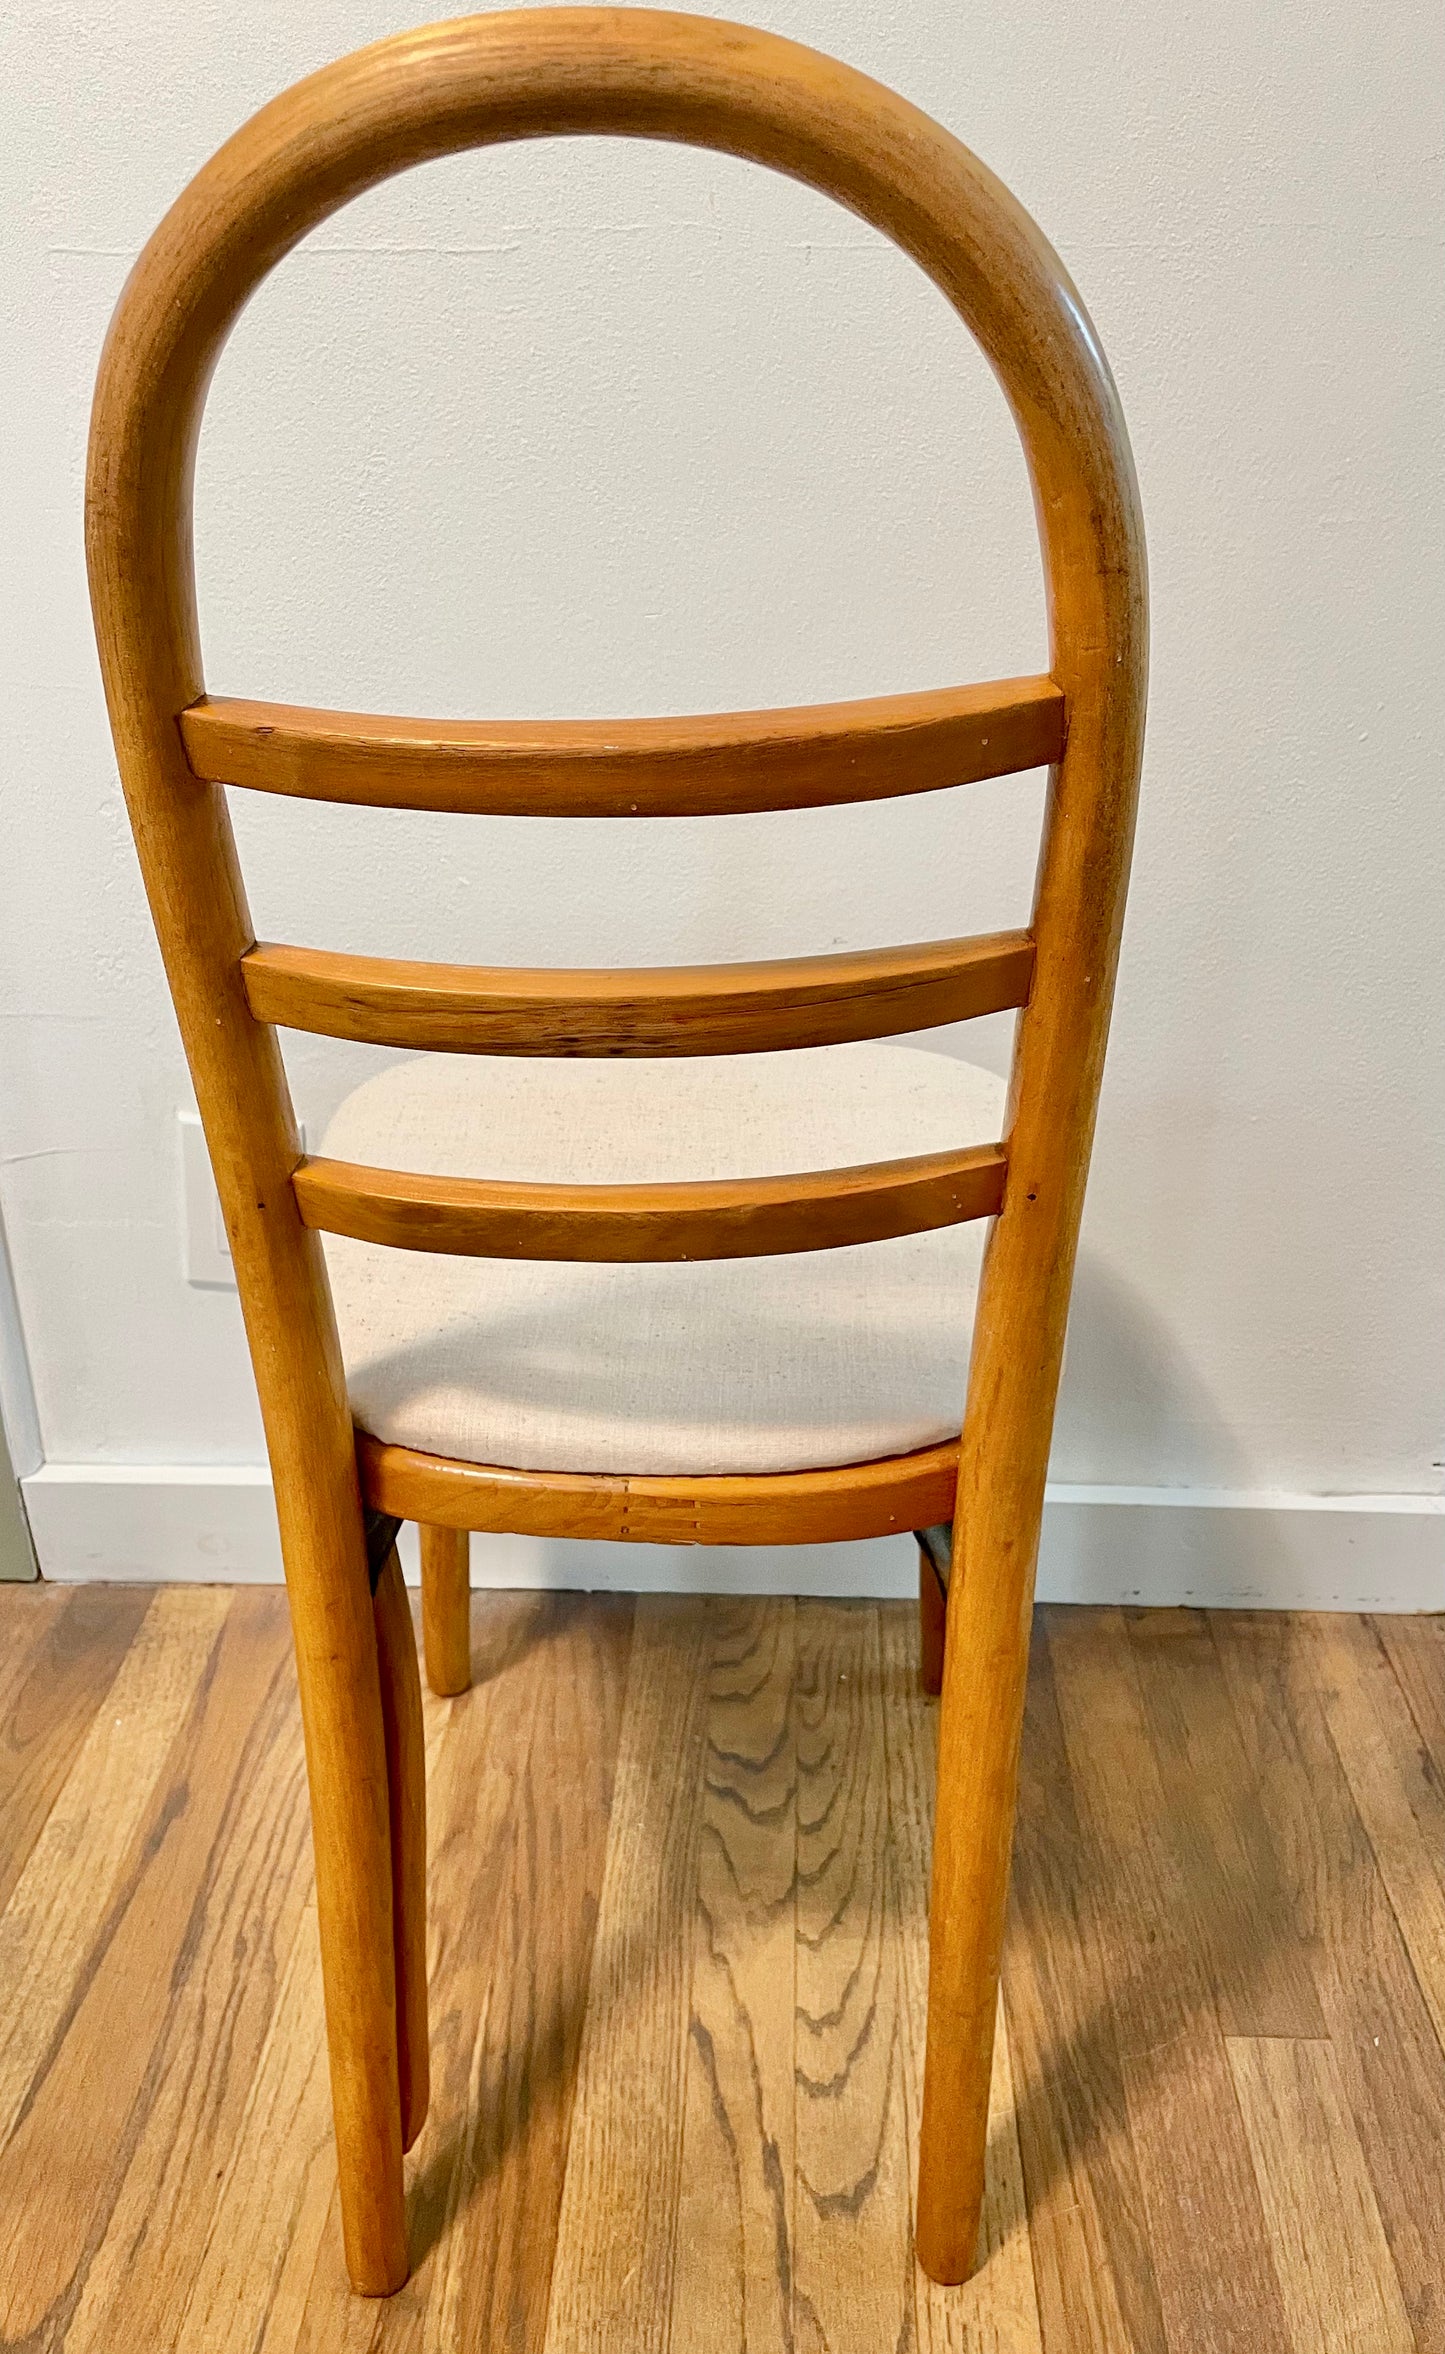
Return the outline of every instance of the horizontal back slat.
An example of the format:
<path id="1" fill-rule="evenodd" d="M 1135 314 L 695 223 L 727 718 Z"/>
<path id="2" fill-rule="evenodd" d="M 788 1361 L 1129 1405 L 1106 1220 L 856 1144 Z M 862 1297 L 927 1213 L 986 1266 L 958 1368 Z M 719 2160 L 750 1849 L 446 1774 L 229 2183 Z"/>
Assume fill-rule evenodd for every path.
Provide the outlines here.
<path id="1" fill-rule="evenodd" d="M 483 1531 L 681 1544 L 773 1545 L 843 1541 L 923 1528 L 952 1517 L 960 1452 L 957 1439 L 905 1456 L 795 1473 L 696 1478 L 532 1472 L 467 1463 L 389 1444 L 358 1432 L 357 1453 L 365 1500 L 378 1511 L 426 1524 Z"/>
<path id="2" fill-rule="evenodd" d="M 257 945 L 241 961 L 248 1002 L 258 1019 L 294 1029 L 388 1046 L 524 1056 L 687 1056 L 807 1046 L 892 1035 L 1024 1005 L 1035 960 L 1030 934 L 1016 931 L 862 953 L 747 964 L 624 970 L 531 970 L 401 962 L 279 945 Z"/>
<path id="3" fill-rule="evenodd" d="M 1003 1200 L 1007 1158 L 1001 1145 L 990 1144 L 852 1168 L 743 1180 L 599 1186 L 553 1185 L 418 1175 L 322 1158 L 303 1160 L 292 1179 L 303 1222 L 316 1229 L 394 1247 L 455 1255 L 546 1260 L 653 1262 L 764 1256 L 856 1244 L 997 1214 Z"/>
<path id="4" fill-rule="evenodd" d="M 1064 695 L 1051 679 L 1036 677 L 837 704 L 715 716 L 607 721 L 440 721 L 336 713 L 283 705 L 203 698 L 180 714 L 180 730 L 191 769 L 201 779 L 313 799 L 450 812 L 558 816 L 697 815 L 838 804 L 920 792 L 1048 765 L 1062 756 L 1065 728 Z"/>

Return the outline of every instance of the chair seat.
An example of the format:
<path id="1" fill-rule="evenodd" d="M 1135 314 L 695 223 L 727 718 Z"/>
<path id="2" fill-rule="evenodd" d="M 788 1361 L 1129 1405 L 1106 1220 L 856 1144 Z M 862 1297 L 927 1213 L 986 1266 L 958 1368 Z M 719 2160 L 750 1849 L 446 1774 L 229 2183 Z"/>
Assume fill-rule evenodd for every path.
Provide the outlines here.
<path id="1" fill-rule="evenodd" d="M 905 1453 L 959 1433 L 985 1225 L 977 1221 L 933 1232 L 811 1253 L 706 1263 L 592 1264 L 452 1258 L 325 1237 L 354 1418 L 377 1438 L 459 1460 L 532 1470 L 694 1476 L 801 1470 Z M 425 1174 L 584 1184 L 739 1177 L 828 1169 L 995 1140 L 1001 1133 L 1005 1086 L 995 1075 L 934 1051 L 872 1042 L 788 1052 L 689 1059 L 547 1060 L 431 1054 L 384 1070 L 344 1101 L 324 1136 L 325 1155 Z"/>

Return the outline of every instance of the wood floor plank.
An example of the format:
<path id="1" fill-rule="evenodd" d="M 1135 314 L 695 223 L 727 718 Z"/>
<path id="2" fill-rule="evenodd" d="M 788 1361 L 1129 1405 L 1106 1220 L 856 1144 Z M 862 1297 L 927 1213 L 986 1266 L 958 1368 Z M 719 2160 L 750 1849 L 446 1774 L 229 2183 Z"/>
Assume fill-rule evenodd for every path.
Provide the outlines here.
<path id="1" fill-rule="evenodd" d="M 6 1905 L 92 1722 L 145 1615 L 151 1591 L 133 1587 L 49 1587 L 39 1584 L 5 1594 L 5 1641 L 0 1650 L 0 1910 Z"/>
<path id="2" fill-rule="evenodd" d="M 294 2036 L 283 2047 L 286 2078 L 276 2083 L 278 2009 L 298 1974 L 317 1973 L 305 1768 L 284 1595 L 274 1592 L 256 1600 L 257 1635 L 269 1644 L 270 1676 L 240 1751 L 153 2056 L 124 2176 L 104 2235 L 90 2262 L 67 2342 L 67 2354 L 102 2354 L 128 2333 L 142 2345 L 202 2347 L 255 2344 L 288 2253 L 294 2208 L 324 2128 L 324 2064 L 318 2078 Z M 308 2025 L 315 2052 L 325 2058 L 318 1985 Z M 311 2080 L 310 2139 L 295 2115 L 295 2098 Z M 254 2220 L 258 2206 L 270 2236 L 259 2240 Z M 239 2208 L 231 2193 L 239 2177 L 247 2184 Z"/>
<path id="3" fill-rule="evenodd" d="M 113 1901 L 173 1742 L 192 1707 L 229 1605 L 221 1588 L 196 1592 L 162 1591 L 154 1596 L 70 1766 L 0 1921 L 0 1981 L 6 1996 L 0 2015 L 0 2141 L 9 2139 L 66 2022 Z M 70 1680 L 60 1668 L 62 1691 Z"/>
<path id="4" fill-rule="evenodd" d="M 1323 1715 L 1387 1892 L 1438 2040 L 1445 2045 L 1445 1796 L 1406 1699 L 1374 1627 L 1362 1618 L 1323 1614 L 1311 1623 Z"/>
<path id="5" fill-rule="evenodd" d="M 1037 1614 L 1026 1704 L 1011 1902 L 1003 1972 L 1032 2252 L 1045 2354 L 1169 2354 L 1110 1991 L 1113 1943 L 1108 1924 L 1115 1891 L 1108 1876 L 1100 1873 L 1082 1835 L 1059 1714 L 1047 1613 Z"/>
<path id="6" fill-rule="evenodd" d="M 153 2344 L 171 2354 L 293 2354 L 323 2235 L 332 2219 L 335 2160 L 314 1906 L 308 1906 L 278 1983 L 245 2104 L 224 2155 L 218 2141 L 212 2171 L 221 2175 L 207 2229 L 191 2234 L 188 2216 L 178 2215 L 171 2228 L 180 2245 L 170 2284 L 174 2301 L 169 2331 L 164 2306 L 153 2304 Z M 117 2334 L 96 2337 L 96 2354 L 122 2336 L 137 2302 L 123 2287 L 108 2316 Z M 308 1845 L 302 1879 L 310 1881 Z"/>
<path id="7" fill-rule="evenodd" d="M 1043 1611 L 1034 1654 L 993 2092 L 982 2268 L 962 2290 L 939 2291 L 913 2266 L 909 2230 L 922 2063 L 935 1708 L 917 1693 L 913 1611 L 869 1604 L 644 1601 L 592 1597 L 477 1597 L 472 1693 L 425 1707 L 431 1814 L 432 2113 L 409 2167 L 414 2277 L 391 2301 L 353 2298 L 342 2271 L 304 1782 L 283 1595 L 187 1589 L 89 1600 L 85 1588 L 20 1621 L 0 1593 L 0 1794 L 16 1792 L 21 1845 L 0 1927 L 0 2346 L 42 2354 L 881 2354 L 1444 2354 L 1445 1627 L 1440 1621 Z"/>
<path id="8" fill-rule="evenodd" d="M 204 1913 L 215 1853 L 253 1725 L 275 1682 L 285 1631 L 270 1594 L 244 1590 L 215 1596 L 225 1614 L 187 1715 L 162 1763 L 107 1911 L 92 1925 L 94 1939 L 64 2029 L 36 2073 L 23 2114 L 0 2159 L 0 2205 L 18 2219 L 0 2246 L 0 2327 L 15 2338 L 60 2336 L 83 2290 L 87 2266 L 101 2242 L 148 2109 L 152 2065 L 179 1982 L 184 1980 Z M 205 1589 L 178 1589 L 158 1596 L 177 1616 L 214 1606 Z M 43 2200 L 30 2195 L 37 2182 L 46 2185 Z"/>
<path id="9" fill-rule="evenodd" d="M 1205 1612 L 1140 1608 L 1124 1613 L 1163 1801 L 1162 1814 L 1175 1871 L 1226 2035 L 1320 2038 L 1325 2032 L 1308 1948 L 1279 1892 L 1275 1860 Z"/>
<path id="10" fill-rule="evenodd" d="M 1445 2245 L 1445 2175 L 1441 2162 L 1441 2118 L 1445 2116 L 1445 2062 L 1367 1836 L 1328 1730 L 1318 1690 L 1316 1645 L 1306 1625 L 1289 1613 L 1218 1613 L 1212 1625 L 1275 1849 L 1283 1888 L 1311 1945 L 1319 1994 L 1337 2064 L 1421 2354 L 1445 2354 L 1445 2299 L 1440 2286 L 1440 2248 Z"/>
<path id="11" fill-rule="evenodd" d="M 279 1982 L 243 2113 L 232 2135 L 228 2159 L 215 2167 L 212 2210 L 189 2290 L 178 2300 L 175 2342 L 165 2341 L 167 2354 L 293 2354 L 323 2301 L 328 2354 L 368 2354 L 393 2313 L 391 2306 L 352 2297 L 342 2262 L 309 1827 L 300 1841 L 295 1888 L 287 1902 L 304 1896 L 304 1910 Z M 423 1692 L 423 1713 L 429 1777 L 449 1722 L 449 1705 Z M 318 2301 L 318 2274 L 332 2294 Z M 290 1762 L 298 1773 L 303 1763 L 298 1748 Z"/>
<path id="12" fill-rule="evenodd" d="M 842 2354 L 842 2349 L 907 2345 L 914 2300 L 904 2068 L 904 2009 L 888 1828 L 888 1792 L 878 1607 L 811 1601 L 797 1604 L 797 1873 L 794 2341 L 799 2354 Z"/>
<path id="13" fill-rule="evenodd" d="M 1445 1780 L 1445 1614 L 1420 1615 L 1382 1614 L 1369 1621 L 1410 1707 L 1422 1747 L 1436 1772 Z"/>
<path id="14" fill-rule="evenodd" d="M 456 1723 L 436 1780 L 443 1839 L 437 1852 L 438 1916 L 467 1890 L 469 1921 L 460 1938 L 438 1923 L 434 2002 L 447 2023 L 447 2066 L 436 2082 L 430 2133 L 416 2153 L 429 2173 L 435 2151 L 447 2151 L 445 2212 L 419 2283 L 427 2295 L 422 2354 L 540 2353 L 545 2339 L 557 2234 L 606 1855 L 633 1630 L 633 1604 L 620 1596 L 556 1596 L 534 1624 L 524 1673 L 534 1692 L 525 1745 L 518 1739 L 496 1879 L 477 1873 L 475 1824 L 477 1783 L 500 1749 L 496 1720 L 482 1722 L 472 1694 L 455 1709 Z M 418 2247 L 429 2237 L 414 2199 Z"/>
<path id="15" fill-rule="evenodd" d="M 792 2343 L 796 1802 L 794 1707 L 796 1608 L 792 1602 L 745 1600 L 720 1604 L 714 1611 L 708 1679 L 685 2106 L 669 2354 L 790 2354 Z"/>
<path id="16" fill-rule="evenodd" d="M 1275 2261 L 1297 2354 L 1414 2354 L 1416 2342 L 1350 2111 L 1328 2043 L 1290 2039 L 1229 2039 L 1229 2055 L 1275 2253 Z"/>
<path id="17" fill-rule="evenodd" d="M 713 1606 L 671 1597 L 644 1597 L 638 1602 L 560 2218 L 545 2346 L 548 2354 L 665 2354 L 672 2303 L 680 2161 L 686 2097 L 693 1943 Z"/>
<path id="18" fill-rule="evenodd" d="M 1234 2085 L 1213 1999 L 1189 1925 L 1186 1895 L 1171 1850 L 1167 1809 L 1122 1612 L 1050 1610 L 1048 1637 L 1078 1819 L 1093 1870 L 1110 1888 L 1108 1998 L 1115 2020 L 1130 2126 L 1144 2194 L 1170 2354 L 1289 2354 L 1289 2332 Z"/>
<path id="19" fill-rule="evenodd" d="M 507 2246 L 500 2185 L 519 2138 L 518 2104 L 508 2092 L 515 2073 L 522 2085 L 520 2132 L 525 2139 L 534 2084 L 539 2111 L 550 2096 L 537 2053 L 547 2031 L 534 2008 L 550 1962 L 523 1950 L 523 1940 L 543 1937 L 574 1952 L 558 1889 L 538 1891 L 519 1855 L 529 1819 L 569 1800 L 553 1783 L 537 1736 L 558 1683 L 574 1696 L 579 1667 L 565 1664 L 565 1637 L 592 1630 L 591 1605 L 568 1596 L 487 1594 L 472 1597 L 474 1686 L 452 1700 L 423 1693 L 428 1773 L 429 1881 L 428 1928 L 432 2095 L 428 2118 L 411 2158 L 407 2216 L 414 2272 L 397 2296 L 366 2308 L 349 2292 L 335 2211 L 321 2239 L 295 2354 L 421 2354 L 494 2343 L 531 2347 L 537 2339 L 492 2332 L 491 2318 L 516 2267 L 527 2270 L 528 2252 Z M 628 1605 L 621 1618 L 624 1677 Z M 555 2208 L 561 2166 L 549 2193 Z"/>
<path id="20" fill-rule="evenodd" d="M 916 2182 L 927 2008 L 928 1946 L 937 1704 L 922 1695 L 919 1684 L 917 1612 L 911 1604 L 887 1604 L 879 1612 L 889 1832 L 903 1998 L 903 2070 L 909 2187 Z M 944 2290 L 914 2266 L 914 2325 L 920 2354 L 1042 2354 L 1041 2328 L 1025 2204 L 1007 2020 L 1001 2001 L 995 2044 L 979 2268 L 968 2284 Z"/>

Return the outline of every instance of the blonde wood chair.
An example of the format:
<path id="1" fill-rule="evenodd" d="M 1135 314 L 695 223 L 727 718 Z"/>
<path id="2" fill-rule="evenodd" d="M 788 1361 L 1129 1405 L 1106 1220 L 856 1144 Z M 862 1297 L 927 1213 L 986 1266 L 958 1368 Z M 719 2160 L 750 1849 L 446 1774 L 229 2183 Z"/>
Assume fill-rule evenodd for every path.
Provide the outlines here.
<path id="1" fill-rule="evenodd" d="M 94 614 L 120 771 L 227 1222 L 273 1468 L 305 1726 L 342 2212 L 350 2277 L 363 2294 L 390 2293 L 408 2274 L 402 2162 L 427 2106 L 423 1754 L 415 1640 L 392 1541 L 400 1518 L 422 1525 L 426 1657 L 439 1690 L 467 1683 L 467 1530 L 712 1543 L 803 1543 L 923 1530 L 924 1672 L 942 1685 L 927 2061 L 917 2213 L 918 2256 L 940 2281 L 967 2277 L 978 2240 L 990 2067 L 1037 1541 L 1066 1313 L 1115 972 L 1141 748 L 1146 657 L 1144 556 L 1131 460 L 1113 384 L 1082 303 L 1048 244 L 998 181 L 945 130 L 861 74 L 771 35 L 680 14 L 561 8 L 462 19 L 386 40 L 307 79 L 261 111 L 201 171 L 154 234 L 122 294 L 99 371 L 89 460 L 88 547 Z M 411 164 L 468 147 L 564 133 L 623 134 L 713 147 L 806 181 L 880 228 L 931 275 L 984 349 L 1012 406 L 1032 474 L 1052 618 L 1050 675 L 808 710 L 610 724 L 464 724 L 356 716 L 212 698 L 203 683 L 192 573 L 190 480 L 207 380 L 229 329 L 258 280 L 309 231 L 357 193 Z M 323 1248 L 461 1255 L 461 1261 L 653 1265 L 785 1259 L 932 1232 L 989 1219 L 961 1438 L 781 1471 L 537 1469 L 438 1453 L 356 1426 Z M 410 964 L 256 943 L 237 866 L 225 787 L 442 811 L 655 815 L 813 806 L 924 791 L 1048 764 L 1051 774 L 1033 920 L 1027 932 L 776 964 L 675 971 L 546 973 Z M 1012 1006 L 1022 1009 L 999 1135 L 811 1173 L 586 1183 L 488 1177 L 482 1167 L 401 1171 L 300 1149 L 276 1026 L 479 1058 L 477 1070 L 543 1071 L 505 1057 L 736 1057 L 802 1047 L 945 1058 L 849 1045 Z"/>

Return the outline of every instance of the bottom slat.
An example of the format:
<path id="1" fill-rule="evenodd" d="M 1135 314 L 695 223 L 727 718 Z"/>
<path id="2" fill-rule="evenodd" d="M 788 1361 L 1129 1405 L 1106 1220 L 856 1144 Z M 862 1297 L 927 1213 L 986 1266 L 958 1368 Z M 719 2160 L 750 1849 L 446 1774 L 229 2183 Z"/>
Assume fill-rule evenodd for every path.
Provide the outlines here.
<path id="1" fill-rule="evenodd" d="M 364 1494 L 372 1507 L 410 1521 L 486 1532 L 695 1545 L 765 1545 L 846 1541 L 927 1527 L 953 1516 L 959 1446 L 957 1439 L 901 1457 L 795 1473 L 694 1479 L 539 1472 L 469 1464 L 382 1442 L 358 1431 L 358 1457 Z"/>

